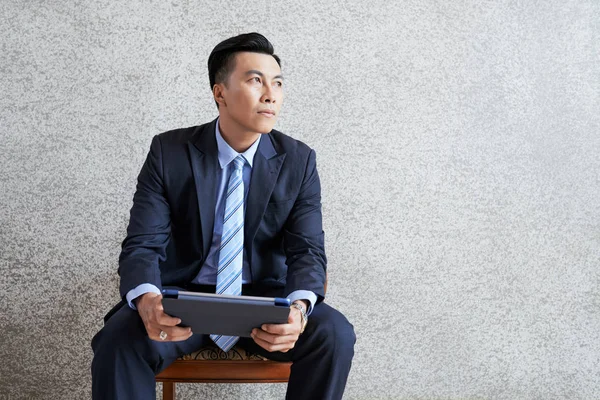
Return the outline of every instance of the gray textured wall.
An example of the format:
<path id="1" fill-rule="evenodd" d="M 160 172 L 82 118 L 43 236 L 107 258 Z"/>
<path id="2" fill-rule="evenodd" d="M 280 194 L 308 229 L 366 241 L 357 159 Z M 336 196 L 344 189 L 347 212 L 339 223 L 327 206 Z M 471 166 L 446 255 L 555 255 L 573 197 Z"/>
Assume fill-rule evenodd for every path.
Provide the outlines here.
<path id="1" fill-rule="evenodd" d="M 101 326 L 101 317 L 118 298 L 116 266 L 137 176 L 153 135 L 164 130 L 203 123 L 216 116 L 205 67 L 208 53 L 222 38 L 257 30 L 271 39 L 283 61 L 287 95 L 278 128 L 316 148 L 321 176 L 329 268 L 329 302 L 347 314 L 358 334 L 355 361 L 346 392 L 346 399 L 487 398 L 491 399 L 600 398 L 600 301 L 599 290 L 600 234 L 600 6 L 598 1 L 350 1 L 289 3 L 260 0 L 251 3 L 210 1 L 1 1 L 0 6 L 0 307 L 0 398 L 81 399 L 90 397 L 90 339 Z M 282 398 L 284 385 L 185 385 L 180 398 Z"/>

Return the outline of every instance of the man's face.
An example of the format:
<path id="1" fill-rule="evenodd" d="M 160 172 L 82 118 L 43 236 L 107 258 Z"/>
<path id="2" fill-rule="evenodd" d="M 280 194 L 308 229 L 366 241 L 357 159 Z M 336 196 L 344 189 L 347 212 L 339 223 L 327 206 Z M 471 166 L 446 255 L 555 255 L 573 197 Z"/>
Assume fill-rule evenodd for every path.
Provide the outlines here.
<path id="1" fill-rule="evenodd" d="M 283 99 L 283 79 L 280 68 L 277 62 L 271 55 L 248 52 L 240 52 L 235 55 L 235 68 L 229 76 L 227 86 L 220 84 L 222 97 L 222 101 L 219 101 L 219 114 L 225 113 L 227 117 L 245 131 L 256 133 L 267 133 L 272 130 L 280 111 Z"/>

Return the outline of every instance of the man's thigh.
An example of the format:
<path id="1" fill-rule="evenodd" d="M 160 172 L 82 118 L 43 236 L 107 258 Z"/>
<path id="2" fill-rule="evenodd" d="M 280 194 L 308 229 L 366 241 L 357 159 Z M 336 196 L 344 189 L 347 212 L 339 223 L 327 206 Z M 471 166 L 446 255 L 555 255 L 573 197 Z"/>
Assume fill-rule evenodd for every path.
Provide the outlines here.
<path id="1" fill-rule="evenodd" d="M 125 304 L 108 319 L 103 327 L 92 340 L 92 347 L 95 351 L 109 351 L 140 356 L 145 359 L 159 371 L 182 355 L 187 354 L 199 349 L 210 340 L 207 335 L 195 334 L 187 340 L 175 342 L 167 341 L 156 341 L 149 338 L 142 320 L 137 311 Z"/>

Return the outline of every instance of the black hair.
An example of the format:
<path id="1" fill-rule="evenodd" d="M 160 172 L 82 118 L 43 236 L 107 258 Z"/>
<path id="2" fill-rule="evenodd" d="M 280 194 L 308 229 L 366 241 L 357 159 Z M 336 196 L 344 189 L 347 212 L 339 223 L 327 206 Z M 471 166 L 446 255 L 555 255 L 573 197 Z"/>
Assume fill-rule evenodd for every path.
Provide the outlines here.
<path id="1" fill-rule="evenodd" d="M 254 32 L 252 33 L 242 34 L 225 40 L 218 44 L 212 51 L 208 59 L 208 68 L 211 91 L 216 83 L 226 83 L 229 76 L 235 67 L 235 54 L 239 52 L 250 52 L 261 53 L 273 56 L 281 68 L 280 58 L 274 54 L 274 49 L 272 44 L 261 34 Z"/>

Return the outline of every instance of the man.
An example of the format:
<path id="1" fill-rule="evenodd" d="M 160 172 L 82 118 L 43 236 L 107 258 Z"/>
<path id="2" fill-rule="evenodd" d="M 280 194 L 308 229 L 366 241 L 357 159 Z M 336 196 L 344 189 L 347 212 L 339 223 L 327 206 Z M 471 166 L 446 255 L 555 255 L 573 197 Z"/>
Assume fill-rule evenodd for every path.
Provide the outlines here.
<path id="1" fill-rule="evenodd" d="M 344 316 L 323 302 L 326 271 L 319 182 L 314 151 L 304 144 L 273 129 L 283 101 L 283 79 L 279 61 L 269 41 L 260 34 L 250 33 L 227 39 L 214 48 L 208 60 L 210 84 L 219 115 L 216 120 L 200 126 L 166 132 L 154 137 L 148 156 L 139 176 L 126 238 L 123 243 L 119 263 L 121 302 L 105 318 L 105 325 L 92 341 L 94 356 L 92 364 L 93 399 L 155 399 L 154 376 L 181 355 L 192 352 L 211 342 L 226 351 L 236 344 L 271 359 L 293 361 L 287 393 L 289 399 L 341 399 L 351 365 L 355 337 L 353 329 Z M 243 338 L 195 334 L 189 328 L 178 326 L 180 320 L 164 313 L 161 303 L 161 289 L 166 286 L 216 293 L 288 297 L 293 302 L 287 323 L 266 325 L 253 330 L 251 338 Z"/>

